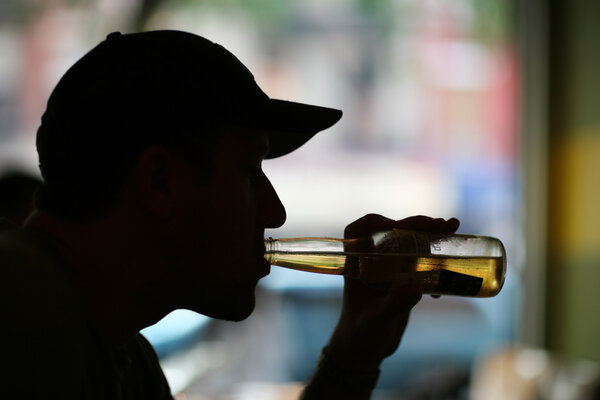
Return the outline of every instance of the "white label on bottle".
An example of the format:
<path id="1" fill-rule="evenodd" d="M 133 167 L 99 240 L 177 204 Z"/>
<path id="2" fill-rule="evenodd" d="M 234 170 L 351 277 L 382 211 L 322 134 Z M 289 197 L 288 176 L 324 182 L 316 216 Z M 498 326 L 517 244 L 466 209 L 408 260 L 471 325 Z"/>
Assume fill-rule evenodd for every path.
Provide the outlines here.
<path id="1" fill-rule="evenodd" d="M 426 256 L 431 254 L 430 243 L 430 235 L 426 232 L 411 231 L 399 229 L 395 229 L 392 231 L 387 233 L 376 241 L 376 247 L 380 250 L 386 252 L 404 254 L 409 254 L 419 256 Z"/>

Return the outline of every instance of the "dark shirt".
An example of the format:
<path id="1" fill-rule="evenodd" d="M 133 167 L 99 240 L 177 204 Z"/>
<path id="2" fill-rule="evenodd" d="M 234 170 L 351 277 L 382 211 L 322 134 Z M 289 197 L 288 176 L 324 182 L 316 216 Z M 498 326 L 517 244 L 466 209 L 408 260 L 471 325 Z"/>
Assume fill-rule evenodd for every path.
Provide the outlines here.
<path id="1" fill-rule="evenodd" d="M 0 398 L 81 399 L 172 399 L 168 384 L 160 367 L 157 356 L 149 342 L 139 333 L 124 345 L 118 347 L 109 343 L 92 325 L 58 251 L 43 237 L 25 229 L 18 229 L 0 218 L 0 343 L 2 347 L 2 366 L 0 370 Z"/>

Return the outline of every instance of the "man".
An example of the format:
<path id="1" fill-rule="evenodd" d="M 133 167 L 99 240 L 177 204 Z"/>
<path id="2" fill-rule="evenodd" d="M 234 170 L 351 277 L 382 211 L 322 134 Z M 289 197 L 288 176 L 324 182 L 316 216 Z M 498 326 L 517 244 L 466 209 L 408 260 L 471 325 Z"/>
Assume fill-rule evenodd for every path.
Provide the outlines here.
<path id="1" fill-rule="evenodd" d="M 255 284 L 270 271 L 264 259 L 263 229 L 281 227 L 287 214 L 261 167 L 262 160 L 287 154 L 339 120 L 342 113 L 338 110 L 271 99 L 257 86 L 250 72 L 225 48 L 192 34 L 174 31 L 160 31 L 125 35 L 114 33 L 75 64 L 58 83 L 48 101 L 37 138 L 40 167 L 44 182 L 36 196 L 36 209 L 23 229 L 5 228 L 0 235 L 0 266 L 2 273 L 3 343 L 8 350 L 2 360 L 9 373 L 2 375 L 11 398 L 110 399 L 164 399 L 172 396 L 151 347 L 138 332 L 178 308 L 187 308 L 211 317 L 237 321 L 247 318 L 253 312 Z M 396 350 L 407 321 L 409 311 L 421 298 L 420 288 L 392 283 L 388 290 L 380 291 L 346 279 L 343 312 L 313 376 L 303 392 L 304 398 L 367 399 L 376 383 L 381 361 Z M 348 237 L 394 227 L 444 231 L 455 231 L 458 221 L 413 217 L 399 222 L 370 214 L 345 228 Z"/>
<path id="2" fill-rule="evenodd" d="M 16 225 L 22 225 L 31 212 L 33 207 L 33 195 L 41 181 L 35 176 L 25 171 L 16 169 L 4 172 L 0 177 L 0 216 L 4 217 Z"/>

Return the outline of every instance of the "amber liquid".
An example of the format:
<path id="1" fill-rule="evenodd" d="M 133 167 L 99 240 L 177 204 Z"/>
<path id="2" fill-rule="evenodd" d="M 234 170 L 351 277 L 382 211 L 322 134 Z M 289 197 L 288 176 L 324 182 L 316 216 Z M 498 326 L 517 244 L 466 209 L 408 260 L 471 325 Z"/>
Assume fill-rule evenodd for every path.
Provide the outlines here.
<path id="1" fill-rule="evenodd" d="M 395 279 L 402 279 L 420 285 L 424 293 L 478 297 L 493 297 L 500 291 L 504 281 L 505 261 L 503 257 L 456 257 L 431 255 L 422 257 L 381 253 L 360 254 L 354 253 L 312 253 L 274 252 L 264 255 L 272 265 L 304 271 L 328 274 L 343 275 L 348 275 L 358 279 L 367 284 L 376 284 L 389 282 Z"/>

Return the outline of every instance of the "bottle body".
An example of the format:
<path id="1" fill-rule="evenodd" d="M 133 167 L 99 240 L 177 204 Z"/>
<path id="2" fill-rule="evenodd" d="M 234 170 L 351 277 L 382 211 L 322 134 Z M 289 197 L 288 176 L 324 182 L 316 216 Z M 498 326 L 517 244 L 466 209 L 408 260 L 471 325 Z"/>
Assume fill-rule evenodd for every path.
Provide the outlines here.
<path id="1" fill-rule="evenodd" d="M 435 234 L 394 229 L 390 231 L 380 232 L 366 238 L 350 239 L 318 238 L 267 239 L 265 258 L 273 265 L 305 271 L 350 276 L 368 284 L 379 284 L 398 279 L 419 284 L 424 293 L 478 297 L 493 297 L 502 289 L 506 270 L 506 257 L 503 245 L 498 239 L 483 236 L 452 234 Z"/>

